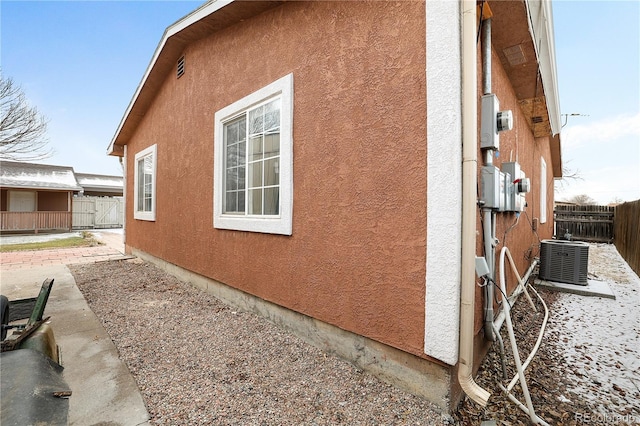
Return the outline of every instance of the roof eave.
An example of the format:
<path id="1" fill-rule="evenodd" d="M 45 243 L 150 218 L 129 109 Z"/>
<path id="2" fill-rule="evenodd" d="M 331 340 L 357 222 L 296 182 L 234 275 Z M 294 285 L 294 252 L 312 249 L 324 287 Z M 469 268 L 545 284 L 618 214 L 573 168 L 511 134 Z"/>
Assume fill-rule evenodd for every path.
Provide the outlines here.
<path id="1" fill-rule="evenodd" d="M 556 57 L 555 52 L 555 42 L 552 7 L 550 0 L 527 0 L 526 3 L 529 20 L 529 30 L 535 47 L 545 100 L 551 131 L 549 140 L 553 174 L 554 178 L 562 178 L 563 174 L 562 168 L 561 141 L 560 135 L 561 129 L 561 112 L 559 98 Z"/>
<path id="2" fill-rule="evenodd" d="M 518 1 L 497 1 L 490 3 L 493 14 L 492 46 L 499 58 L 510 81 L 525 119 L 535 138 L 546 138 L 549 143 L 555 177 L 562 177 L 562 164 L 560 152 L 560 134 L 561 124 L 554 41 L 553 20 L 550 0 L 522 0 Z"/>
<path id="3" fill-rule="evenodd" d="M 123 191 L 123 187 L 121 186 L 114 186 L 110 187 L 106 186 L 84 186 L 82 189 L 86 192 L 118 192 L 122 193 Z"/>
<path id="4" fill-rule="evenodd" d="M 533 41 L 537 56 L 539 69 L 541 76 L 548 114 L 551 127 L 551 132 L 553 136 L 559 134 L 561 129 L 561 119 L 559 101 L 559 96 L 557 78 L 557 67 L 555 53 L 553 18 L 550 0 L 527 0 L 526 4 L 529 17 L 529 30 Z"/>
<path id="5" fill-rule="evenodd" d="M 550 138 L 550 150 L 551 156 L 553 177 L 559 179 L 563 177 L 562 163 L 561 148 L 560 134 L 557 134 Z"/>
<path id="6" fill-rule="evenodd" d="M 192 42 L 249 17 L 281 4 L 283 1 L 255 1 L 215 0 L 206 3 L 191 13 L 170 26 L 165 31 L 137 88 L 123 116 L 107 150 L 107 155 L 124 156 L 124 148 L 136 127 L 144 116 L 156 93 L 156 89 L 160 87 L 168 71 L 173 68 L 186 46 Z M 212 16 L 230 4 L 238 5 L 234 7 L 218 19 Z"/>
<path id="7" fill-rule="evenodd" d="M 0 184 L 0 188 L 7 189 L 29 190 L 48 191 L 63 191 L 67 192 L 72 191 L 81 191 L 84 189 L 81 187 L 66 187 L 46 186 L 30 185 L 8 184 Z"/>
<path id="8" fill-rule="evenodd" d="M 123 146 L 126 144 L 121 139 L 121 134 L 134 108 L 141 93 L 165 46 L 170 38 L 184 29 L 206 16 L 233 2 L 235 0 L 214 0 L 203 5 L 167 28 L 164 32 L 160 41 L 130 102 L 121 120 L 109 146 L 107 151 L 108 155 L 123 156 L 124 152 Z"/>

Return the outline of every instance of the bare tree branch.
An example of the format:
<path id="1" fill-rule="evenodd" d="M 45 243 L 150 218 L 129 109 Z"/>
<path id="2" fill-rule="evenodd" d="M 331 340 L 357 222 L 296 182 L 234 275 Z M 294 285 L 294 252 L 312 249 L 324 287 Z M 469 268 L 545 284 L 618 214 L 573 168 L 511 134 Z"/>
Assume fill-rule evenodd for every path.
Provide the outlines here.
<path id="1" fill-rule="evenodd" d="M 583 180 L 580 169 L 571 169 L 568 165 L 569 161 L 564 163 L 562 166 L 562 173 L 563 175 L 561 179 L 555 181 L 555 189 L 558 190 L 562 189 L 571 181 L 579 180 Z"/>
<path id="2" fill-rule="evenodd" d="M 596 205 L 597 201 L 585 194 L 582 194 L 571 197 L 568 201 L 579 205 Z"/>
<path id="3" fill-rule="evenodd" d="M 46 136 L 47 120 L 38 112 L 37 108 L 30 106 L 22 90 L 14 84 L 11 78 L 5 78 L 0 73 L 0 160 L 31 161 L 41 160 L 49 157 L 54 153 L 48 146 L 48 140 Z"/>

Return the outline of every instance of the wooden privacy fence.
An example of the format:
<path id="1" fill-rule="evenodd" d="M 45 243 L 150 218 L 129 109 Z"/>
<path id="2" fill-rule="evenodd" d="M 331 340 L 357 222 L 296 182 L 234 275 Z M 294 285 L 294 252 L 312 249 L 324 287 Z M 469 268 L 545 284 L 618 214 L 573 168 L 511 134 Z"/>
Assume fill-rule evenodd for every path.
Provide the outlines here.
<path id="1" fill-rule="evenodd" d="M 634 272 L 640 276 L 640 200 L 625 203 L 615 207 L 615 244 L 617 249 L 621 255 L 627 262 Z"/>
<path id="2" fill-rule="evenodd" d="M 562 238 L 566 233 L 571 234 L 571 239 L 574 240 L 594 242 L 604 242 L 611 243 L 614 239 L 614 217 L 615 207 L 591 205 L 557 205 L 554 210 L 556 233 L 557 238 Z"/>
<path id="3" fill-rule="evenodd" d="M 2 211 L 0 214 L 0 230 L 5 231 L 33 231 L 70 230 L 72 225 L 70 212 L 58 211 L 17 212 L 10 212 Z"/>
<path id="4" fill-rule="evenodd" d="M 124 220 L 124 203 L 121 198 L 103 197 L 91 197 L 73 197 L 73 229 L 80 229 L 105 228 L 118 228 L 123 226 Z"/>

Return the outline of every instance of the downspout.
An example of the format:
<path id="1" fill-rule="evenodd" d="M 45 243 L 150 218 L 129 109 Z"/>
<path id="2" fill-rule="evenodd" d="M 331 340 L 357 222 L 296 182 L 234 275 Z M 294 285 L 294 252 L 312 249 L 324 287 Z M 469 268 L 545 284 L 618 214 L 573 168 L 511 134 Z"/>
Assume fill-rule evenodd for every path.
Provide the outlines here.
<path id="1" fill-rule="evenodd" d="M 487 405 L 490 394 L 473 380 L 475 297 L 476 282 L 475 273 L 476 211 L 477 161 L 477 83 L 476 66 L 477 62 L 476 43 L 476 0 L 463 0 L 462 5 L 462 143 L 463 162 L 462 167 L 462 224 L 461 283 L 460 320 L 460 341 L 458 373 L 458 380 L 464 392 L 477 403 L 483 406 Z"/>

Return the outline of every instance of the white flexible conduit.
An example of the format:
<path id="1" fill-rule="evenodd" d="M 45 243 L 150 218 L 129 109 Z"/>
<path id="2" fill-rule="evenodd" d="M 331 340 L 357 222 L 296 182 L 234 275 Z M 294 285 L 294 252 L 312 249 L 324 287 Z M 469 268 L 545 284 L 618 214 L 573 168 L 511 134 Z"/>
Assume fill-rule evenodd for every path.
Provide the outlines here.
<path id="1" fill-rule="evenodd" d="M 544 301 L 534 289 L 530 287 L 544 306 L 545 311 L 545 315 L 537 341 L 535 345 L 524 364 L 521 361 L 518 350 L 510 314 L 510 305 L 506 295 L 505 272 L 505 256 L 508 257 L 510 265 L 531 305 L 535 309 L 532 301 L 528 294 L 513 260 L 507 247 L 503 247 L 500 254 L 500 285 L 507 327 L 517 372 L 507 388 L 499 384 L 500 387 L 515 404 L 530 416 L 531 421 L 535 424 L 539 424 L 549 426 L 545 421 L 536 415 L 533 407 L 524 372 L 537 352 L 543 337 L 548 318 L 548 309 Z M 526 406 L 519 401 L 510 392 L 519 380 L 525 397 Z"/>
<path id="2" fill-rule="evenodd" d="M 534 259 L 529 268 L 525 274 L 522 278 L 521 283 L 525 283 L 518 286 L 509 297 L 508 299 L 510 303 L 514 303 L 519 297 L 522 293 L 526 291 L 526 283 L 528 282 L 529 278 L 539 261 L 538 259 Z M 501 309 L 494 322 L 494 325 L 499 334 L 505 319 L 505 311 Z M 531 305 L 532 302 L 527 292 L 527 297 Z"/>

